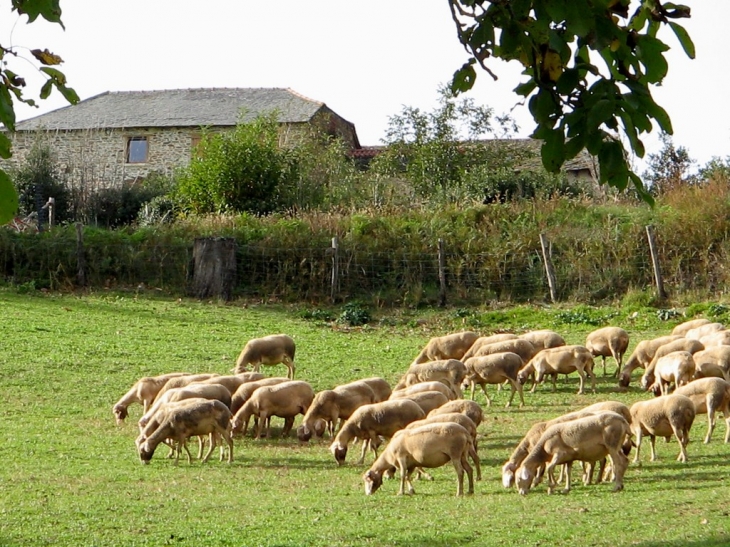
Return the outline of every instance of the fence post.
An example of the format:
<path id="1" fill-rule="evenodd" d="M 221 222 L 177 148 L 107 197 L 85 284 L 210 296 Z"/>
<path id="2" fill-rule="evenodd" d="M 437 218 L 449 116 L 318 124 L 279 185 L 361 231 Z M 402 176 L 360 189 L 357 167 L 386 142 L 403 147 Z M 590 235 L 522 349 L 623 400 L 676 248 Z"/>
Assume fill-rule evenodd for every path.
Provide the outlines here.
<path id="1" fill-rule="evenodd" d="M 77 239 L 77 284 L 82 287 L 86 285 L 85 265 L 85 254 L 83 238 L 83 225 L 80 221 L 75 224 Z"/>
<path id="2" fill-rule="evenodd" d="M 541 233 L 539 236 L 540 240 L 545 267 L 547 277 L 551 300 L 553 303 L 557 302 L 556 279 L 554 268 L 550 256 L 549 244 L 545 235 Z"/>
<path id="3" fill-rule="evenodd" d="M 440 287 L 439 298 L 439 306 L 443 308 L 446 304 L 446 283 L 445 260 L 444 242 L 442 238 L 438 238 L 438 271 Z"/>
<path id="4" fill-rule="evenodd" d="M 658 297 L 664 300 L 667 296 L 664 288 L 662 275 L 660 267 L 659 259 L 654 233 L 653 225 L 647 225 L 646 228 L 647 237 L 649 245 Z"/>
<path id="5" fill-rule="evenodd" d="M 338 292 L 339 276 L 338 241 L 337 237 L 333 237 L 331 241 L 332 257 L 332 266 L 331 289 L 331 293 L 330 297 L 332 303 L 334 303 Z"/>

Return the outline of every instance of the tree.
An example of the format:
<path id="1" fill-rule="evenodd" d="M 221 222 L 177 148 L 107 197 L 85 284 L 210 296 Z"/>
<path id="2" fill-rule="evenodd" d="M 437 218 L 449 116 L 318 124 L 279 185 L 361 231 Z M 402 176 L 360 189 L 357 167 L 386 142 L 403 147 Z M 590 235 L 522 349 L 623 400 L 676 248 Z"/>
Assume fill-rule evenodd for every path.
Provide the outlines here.
<path id="1" fill-rule="evenodd" d="M 631 181 L 643 199 L 653 202 L 640 178 L 630 167 L 621 137 L 625 136 L 629 146 L 638 157 L 644 157 L 645 149 L 639 135 L 652 131 L 655 122 L 666 134 L 673 134 L 670 116 L 652 99 L 651 88 L 662 83 L 668 69 L 665 53 L 670 47 L 657 36 L 664 27 L 670 27 L 688 56 L 694 59 L 695 49 L 690 35 L 674 20 L 690 16 L 690 7 L 657 0 L 642 0 L 630 16 L 631 0 L 448 0 L 460 40 L 471 58 L 454 74 L 450 87 L 457 93 L 472 88 L 477 75 L 475 66 L 480 66 L 493 77 L 498 78 L 488 66 L 490 57 L 523 63 L 525 79 L 514 91 L 526 99 L 536 124 L 532 136 L 543 141 L 541 152 L 543 164 L 550 172 L 557 172 L 565 161 L 573 158 L 584 148 L 599 159 L 600 181 L 624 190 Z"/>
<path id="2" fill-rule="evenodd" d="M 681 146 L 676 149 L 670 135 L 662 134 L 662 149 L 656 154 L 648 154 L 648 169 L 644 172 L 644 177 L 654 194 L 697 182 L 697 176 L 690 173 L 690 169 L 696 162 L 691 158 L 687 149 Z"/>
<path id="3" fill-rule="evenodd" d="M 11 64 L 16 58 L 35 64 L 21 55 L 20 50 L 24 48 L 13 45 L 7 47 L 0 44 L 0 121 L 8 131 L 15 131 L 15 119 L 14 100 L 36 107 L 35 100 L 24 95 L 26 83 L 23 77 L 11 68 Z M 65 75 L 55 67 L 62 63 L 62 58 L 46 49 L 31 49 L 30 52 L 40 66 L 39 71 L 47 78 L 39 92 L 40 99 L 46 99 L 55 87 L 71 104 L 78 102 L 78 96 L 72 88 L 68 87 Z M 32 23 L 40 16 L 50 22 L 59 24 L 63 27 L 61 20 L 60 0 L 12 0 L 12 11 L 17 11 L 19 15 L 27 15 L 28 23 Z M 4 170 L 0 169 L 0 225 L 10 221 L 18 208 L 18 195 L 10 178 Z M 12 142 L 6 133 L 0 131 L 0 158 L 7 159 L 12 155 Z"/>

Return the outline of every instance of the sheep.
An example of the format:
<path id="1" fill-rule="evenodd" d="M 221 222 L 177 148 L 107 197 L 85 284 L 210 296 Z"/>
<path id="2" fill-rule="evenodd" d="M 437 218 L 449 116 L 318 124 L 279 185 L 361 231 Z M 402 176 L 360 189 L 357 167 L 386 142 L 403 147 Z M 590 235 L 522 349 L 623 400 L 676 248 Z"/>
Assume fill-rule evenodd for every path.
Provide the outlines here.
<path id="1" fill-rule="evenodd" d="M 242 429 L 245 436 L 251 416 L 256 416 L 259 422 L 255 434 L 255 438 L 269 435 L 268 417 L 275 416 L 285 418 L 285 423 L 281 434 L 284 438 L 291 429 L 296 415 L 306 413 L 314 398 L 314 391 L 309 383 L 302 381 L 289 381 L 276 385 L 259 387 L 231 419 L 234 433 Z"/>
<path id="2" fill-rule="evenodd" d="M 248 400 L 255 390 L 260 387 L 276 385 L 290 381 L 287 377 L 269 377 L 264 379 L 244 383 L 233 393 L 231 403 L 231 412 L 235 415 L 241 407 Z"/>
<path id="3" fill-rule="evenodd" d="M 233 443 L 229 426 L 231 415 L 229 408 L 218 400 L 205 400 L 201 399 L 195 404 L 191 404 L 169 410 L 157 429 L 138 446 L 139 457 L 143 464 L 149 463 L 158 445 L 166 439 L 171 439 L 181 446 L 185 446 L 186 440 L 192 436 L 216 433 L 220 435 L 228 445 L 229 452 L 228 463 L 233 462 Z M 215 447 L 215 437 L 212 437 L 209 451 L 202 460 L 203 464 L 207 461 Z M 188 450 L 188 460 L 191 464 L 191 457 Z"/>
<path id="4" fill-rule="evenodd" d="M 603 401 L 586 407 L 582 409 L 559 416 L 548 421 L 537 422 L 531 427 L 502 467 L 502 481 L 505 488 L 511 487 L 514 482 L 514 474 L 548 427 L 555 424 L 573 420 L 595 414 L 596 412 L 611 411 L 623 416 L 629 422 L 631 418 L 629 407 L 623 403 L 615 401 Z"/>
<path id="5" fill-rule="evenodd" d="M 450 400 L 454 400 L 458 398 L 453 389 L 444 383 L 437 381 L 429 381 L 425 382 L 421 382 L 392 392 L 389 399 L 397 399 L 407 397 L 416 393 L 427 391 L 438 391 L 442 393 Z"/>
<path id="6" fill-rule="evenodd" d="M 461 358 L 462 362 L 471 357 L 475 356 L 480 347 L 491 344 L 511 340 L 515 340 L 519 338 L 517 335 L 510 333 L 500 333 L 478 338 L 469 349 Z"/>
<path id="7" fill-rule="evenodd" d="M 526 340 L 517 338 L 519 339 L 507 340 L 502 342 L 498 342 L 481 346 L 471 357 L 487 355 L 497 353 L 510 352 L 518 354 L 522 359 L 525 364 L 538 352 L 533 344 Z M 465 355 L 464 360 L 468 359 Z"/>
<path id="8" fill-rule="evenodd" d="M 674 383 L 675 387 L 679 387 L 689 382 L 694 378 L 696 367 L 691 353 L 686 351 L 675 351 L 659 358 L 654 367 L 651 371 L 647 369 L 641 380 L 641 384 L 642 388 L 656 392 L 658 389 L 662 395 L 668 394 L 670 385 Z"/>
<path id="9" fill-rule="evenodd" d="M 128 408 L 131 403 L 139 403 L 143 405 L 143 413 L 146 413 L 153 402 L 158 393 L 169 379 L 189 374 L 184 372 L 174 372 L 152 377 L 143 377 L 136 381 L 126 394 L 122 396 L 112 409 L 117 425 L 122 425 L 128 414 Z"/>
<path id="10" fill-rule="evenodd" d="M 546 330 L 529 331 L 519 336 L 520 339 L 524 339 L 533 344 L 535 350 L 547 349 L 548 348 L 563 346 L 566 344 L 565 339 L 560 335 L 554 331 L 545 329 Z"/>
<path id="11" fill-rule="evenodd" d="M 553 472 L 556 465 L 566 464 L 566 487 L 563 493 L 568 493 L 570 489 L 572 463 L 577 460 L 592 463 L 610 456 L 614 472 L 614 493 L 623 489 L 623 477 L 628 466 L 628 458 L 622 453 L 622 447 L 630 431 L 629 424 L 625 418 L 613 412 L 603 411 L 592 416 L 588 416 L 550 426 L 545 431 L 522 463 L 516 474 L 516 481 L 520 495 L 527 495 L 539 470 L 544 464 L 549 480 L 548 493 L 552 493 L 556 485 Z"/>
<path id="12" fill-rule="evenodd" d="M 557 374 L 566 374 L 576 371 L 580 379 L 578 394 L 584 394 L 584 384 L 586 374 L 591 378 L 593 392 L 595 393 L 595 385 L 596 379 L 592 370 L 593 364 L 593 355 L 584 346 L 576 345 L 571 345 L 542 350 L 525 365 L 518 373 L 518 379 L 523 385 L 529 376 L 536 372 L 536 377 L 532 387 L 531 392 L 535 391 L 537 385 L 543 381 L 546 374 L 550 374 L 553 379 L 553 391 L 556 391 L 556 380 Z"/>
<path id="13" fill-rule="evenodd" d="M 718 378 L 723 379 L 726 381 L 730 381 L 730 376 L 724 368 L 719 365 L 709 362 L 698 363 L 695 358 L 695 373 L 694 375 L 695 379 L 708 378 Z"/>
<path id="14" fill-rule="evenodd" d="M 521 357 L 513 352 L 506 352 L 470 358 L 465 361 L 467 372 L 464 380 L 471 385 L 471 399 L 474 399 L 475 386 L 480 384 L 487 400 L 487 406 L 492 406 L 485 384 L 500 384 L 507 380 L 512 388 L 511 395 L 505 407 L 510 407 L 516 391 L 518 393 L 521 401 L 520 408 L 525 404 L 523 395 L 522 384 L 517 381 L 517 375 L 523 364 Z"/>
<path id="15" fill-rule="evenodd" d="M 352 415 L 355 410 L 363 405 L 375 403 L 376 397 L 372 387 L 363 381 L 357 381 L 338 386 L 331 390 L 324 390 L 317 393 L 307 411 L 300 426 L 297 430 L 297 436 L 300 441 L 305 442 L 309 440 L 314 432 L 318 437 L 323 434 L 325 430 L 329 432 L 330 436 L 334 436 L 335 424 L 339 422 L 339 427 Z"/>
<path id="16" fill-rule="evenodd" d="M 683 339 L 683 336 L 675 335 L 665 336 L 649 340 L 644 340 L 639 342 L 622 369 L 619 378 L 619 387 L 628 387 L 630 383 L 632 371 L 638 368 L 646 368 L 650 364 L 658 349 L 662 346 L 677 340 Z"/>
<path id="17" fill-rule="evenodd" d="M 673 335 L 685 336 L 688 331 L 709 323 L 710 323 L 710 320 L 703 318 L 686 321 L 675 326 L 671 333 Z"/>
<path id="18" fill-rule="evenodd" d="M 440 467 L 451 461 L 457 475 L 457 496 L 463 496 L 463 475 L 465 470 L 468 477 L 468 494 L 473 494 L 473 471 L 467 460 L 467 456 L 472 443 L 469 432 L 457 423 L 433 423 L 409 430 L 399 431 L 393 438 L 363 477 L 366 495 L 372 495 L 382 484 L 383 474 L 395 467 L 400 473 L 400 486 L 398 495 L 413 494 L 414 490 L 410 480 L 410 475 L 415 468 L 433 468 Z"/>
<path id="19" fill-rule="evenodd" d="M 694 328 L 687 331 L 684 336 L 689 339 L 700 340 L 702 337 L 710 335 L 717 332 L 725 330 L 725 327 L 722 323 L 716 322 L 714 323 L 708 323 Z"/>
<path id="20" fill-rule="evenodd" d="M 197 383 L 220 375 L 213 373 L 202 373 L 200 374 L 190 374 L 169 379 L 159 391 L 155 397 L 155 401 L 164 395 L 168 390 L 187 386 L 192 383 Z"/>
<path id="21" fill-rule="evenodd" d="M 461 399 L 448 402 L 436 408 L 427 414 L 430 417 L 436 415 L 455 412 L 461 413 L 467 416 L 478 426 L 480 425 L 483 419 L 483 409 L 477 402 Z"/>
<path id="22" fill-rule="evenodd" d="M 459 424 L 467 430 L 472 438 L 473 442 L 473 446 L 469 451 L 469 456 L 476 470 L 476 480 L 481 482 L 482 478 L 480 462 L 477 450 L 477 427 L 469 417 L 459 412 L 449 412 L 451 413 L 434 414 L 413 422 L 412 422 L 404 428 L 407 430 L 411 429 L 432 423 L 446 423 L 450 422 Z"/>
<path id="23" fill-rule="evenodd" d="M 276 365 L 281 363 L 285 365 L 288 370 L 287 377 L 292 381 L 295 373 L 295 366 L 294 361 L 296 346 L 294 340 L 289 336 L 285 334 L 277 334 L 249 340 L 244 347 L 236 361 L 236 365 L 232 372 L 238 373 L 247 372 L 248 365 L 252 365 L 254 372 L 258 372 L 261 365 Z"/>
<path id="24" fill-rule="evenodd" d="M 649 435 L 651 450 L 651 461 L 656 461 L 655 440 L 657 436 L 666 437 L 674 434 L 680 444 L 680 453 L 677 460 L 681 462 L 687 462 L 686 447 L 689 441 L 689 433 L 696 414 L 694 403 L 689 397 L 679 394 L 671 394 L 649 400 L 636 402 L 630 406 L 631 416 L 631 429 L 636 439 L 636 452 L 633 462 L 641 464 L 639 460 L 642 436 Z"/>
<path id="25" fill-rule="evenodd" d="M 421 364 L 430 361 L 454 359 L 460 360 L 473 344 L 479 337 L 478 333 L 470 331 L 465 331 L 444 336 L 431 338 L 423 349 L 414 360 L 412 364 Z"/>
<path id="26" fill-rule="evenodd" d="M 587 335 L 585 347 L 591 352 L 594 357 L 602 356 L 603 366 L 603 373 L 606 377 L 606 357 L 612 357 L 616 360 L 617 367 L 615 374 L 617 377 L 622 365 L 622 360 L 629 344 L 629 335 L 623 328 L 610 326 L 595 330 Z"/>
<path id="27" fill-rule="evenodd" d="M 406 397 L 407 398 L 417 403 L 424 411 L 427 414 L 433 410 L 438 408 L 449 402 L 449 398 L 442 393 L 437 391 L 427 391 L 423 392 L 414 393 Z"/>
<path id="28" fill-rule="evenodd" d="M 234 394 L 241 385 L 255 381 L 261 380 L 265 378 L 263 374 L 255 372 L 250 372 L 248 373 L 244 373 L 232 375 L 217 376 L 198 382 L 205 384 L 215 384 L 222 385 L 227 388 L 230 393 Z"/>
<path id="29" fill-rule="evenodd" d="M 706 348 L 718 347 L 723 346 L 730 346 L 730 330 L 721 330 L 700 337 L 699 340 Z"/>
<path id="30" fill-rule="evenodd" d="M 389 383 L 383 377 L 371 377 L 369 378 L 361 379 L 360 381 L 365 383 L 371 387 L 375 395 L 375 402 L 387 401 L 393 391 Z"/>
<path id="31" fill-rule="evenodd" d="M 695 414 L 708 414 L 708 429 L 704 441 L 705 444 L 709 443 L 715 426 L 715 412 L 718 411 L 722 412 L 726 423 L 726 432 L 724 440 L 725 444 L 730 441 L 730 382 L 722 379 L 710 377 L 695 380 L 675 390 L 675 394 L 683 395 L 689 397 L 693 402 L 695 406 Z"/>
<path id="32" fill-rule="evenodd" d="M 349 443 L 355 438 L 359 438 L 362 442 L 362 452 L 357 464 L 363 464 L 368 445 L 372 449 L 377 459 L 377 452 L 380 442 L 379 436 L 389 438 L 412 422 L 423 418 L 427 415 L 418 404 L 409 399 L 398 399 L 363 405 L 355 410 L 343 425 L 329 448 L 339 466 L 345 462 Z"/>
<path id="33" fill-rule="evenodd" d="M 646 366 L 644 374 L 641 381 L 642 388 L 646 389 L 655 382 L 655 376 L 654 372 L 657 362 L 663 357 L 676 351 L 685 351 L 693 354 L 704 349 L 703 344 L 697 340 L 684 338 L 670 342 L 661 346 L 657 349 L 651 362 Z"/>
<path id="34" fill-rule="evenodd" d="M 436 380 L 444 382 L 455 391 L 458 397 L 462 396 L 460 388 L 466 372 L 466 369 L 462 362 L 454 359 L 427 362 L 429 363 L 411 365 L 407 371 L 394 388 L 396 390 L 410 386 L 420 382 Z"/>
<path id="35" fill-rule="evenodd" d="M 141 431 L 144 428 L 150 419 L 164 403 L 175 402 L 187 399 L 197 398 L 201 398 L 220 401 L 230 409 L 231 401 L 231 394 L 224 385 L 210 384 L 194 383 L 183 387 L 170 389 L 156 399 L 151 408 L 140 419 L 138 423 Z"/>
<path id="36" fill-rule="evenodd" d="M 728 373 L 730 373 L 730 346 L 716 346 L 694 353 L 693 357 L 697 366 L 699 367 L 707 362 L 718 366 Z"/>

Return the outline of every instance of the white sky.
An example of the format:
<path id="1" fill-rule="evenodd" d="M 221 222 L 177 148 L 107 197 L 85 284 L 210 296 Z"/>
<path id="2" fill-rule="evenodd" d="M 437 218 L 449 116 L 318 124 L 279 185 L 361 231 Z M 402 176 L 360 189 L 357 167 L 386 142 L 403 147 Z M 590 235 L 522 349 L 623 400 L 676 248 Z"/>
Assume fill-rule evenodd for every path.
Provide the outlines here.
<path id="1" fill-rule="evenodd" d="M 50 49 L 66 61 L 60 67 L 82 100 L 105 91 L 216 87 L 287 87 L 324 103 L 355 125 L 362 145 L 377 145 L 384 135 L 389 116 L 399 113 L 404 104 L 429 110 L 434 106 L 438 89 L 468 57 L 458 42 L 447 1 L 401 0 L 371 0 L 367 3 L 338 0 L 281 0 L 274 2 L 243 0 L 61 0 L 65 29 L 40 19 L 29 25 L 10 12 L 10 0 L 0 0 L 0 44 Z M 714 157 L 730 157 L 730 111 L 723 98 L 730 80 L 722 38 L 730 18 L 730 2 L 687 1 L 693 8 L 692 19 L 678 21 L 688 29 L 697 47 L 697 60 L 688 60 L 669 28 L 662 37 L 670 44 L 670 72 L 663 87 L 655 91 L 655 100 L 669 112 L 675 128 L 674 144 L 686 147 L 701 166 Z M 513 108 L 518 98 L 511 91 L 520 80 L 520 68 L 495 63 L 492 68 L 501 77 L 497 83 L 480 71 L 475 89 L 468 95 L 501 113 Z M 67 105 L 56 91 L 35 110 L 21 105 L 16 110 L 19 121 Z M 42 81 L 30 64 L 12 59 L 11 64 L 29 83 L 28 96 L 36 96 Z M 521 127 L 520 136 L 527 136 L 534 127 L 525 105 L 512 111 Z M 658 133 L 644 139 L 649 153 L 659 151 Z"/>

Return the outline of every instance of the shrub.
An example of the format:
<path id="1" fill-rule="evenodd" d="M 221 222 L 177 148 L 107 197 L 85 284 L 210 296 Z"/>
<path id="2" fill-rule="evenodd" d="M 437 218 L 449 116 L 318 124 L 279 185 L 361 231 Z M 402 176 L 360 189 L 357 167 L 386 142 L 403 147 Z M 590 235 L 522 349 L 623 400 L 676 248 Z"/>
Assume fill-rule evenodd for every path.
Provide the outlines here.
<path id="1" fill-rule="evenodd" d="M 42 143 L 38 143 L 32 147 L 23 164 L 11 174 L 19 195 L 19 213 L 24 216 L 40 211 L 42 222 L 47 222 L 47 211 L 40 209 L 52 196 L 55 200 L 54 210 L 55 222 L 60 223 L 70 219 L 69 202 L 69 193 L 62 181 L 50 147 Z"/>

